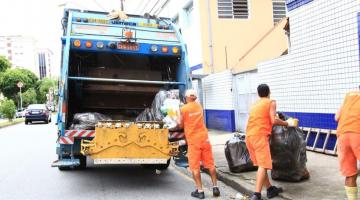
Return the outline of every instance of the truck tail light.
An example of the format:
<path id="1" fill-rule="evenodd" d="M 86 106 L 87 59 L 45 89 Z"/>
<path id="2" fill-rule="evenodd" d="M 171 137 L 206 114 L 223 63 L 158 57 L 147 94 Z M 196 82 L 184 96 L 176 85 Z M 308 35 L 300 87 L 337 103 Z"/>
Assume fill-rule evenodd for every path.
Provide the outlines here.
<path id="1" fill-rule="evenodd" d="M 163 53 L 167 53 L 168 51 L 168 47 L 167 46 L 163 46 L 161 50 Z"/>
<path id="2" fill-rule="evenodd" d="M 110 42 L 109 44 L 108 42 L 108 47 L 112 49 L 115 49 L 116 48 L 116 44 L 114 42 Z"/>
<path id="3" fill-rule="evenodd" d="M 152 53 L 153 52 L 157 52 L 158 50 L 158 46 L 156 45 L 152 45 L 151 48 Z"/>
<path id="4" fill-rule="evenodd" d="M 173 46 L 172 51 L 174 54 L 178 54 L 179 52 L 179 48 L 178 47 L 174 47 Z"/>
<path id="5" fill-rule="evenodd" d="M 104 43 L 102 42 L 97 42 L 96 46 L 98 46 L 96 47 L 100 49 L 104 48 Z"/>
<path id="6" fill-rule="evenodd" d="M 86 48 L 91 48 L 92 46 L 92 42 L 90 41 L 86 41 L 85 44 Z"/>
<path id="7" fill-rule="evenodd" d="M 73 43 L 74 46 L 76 47 L 80 47 L 81 45 L 81 44 L 80 40 L 75 40 Z"/>

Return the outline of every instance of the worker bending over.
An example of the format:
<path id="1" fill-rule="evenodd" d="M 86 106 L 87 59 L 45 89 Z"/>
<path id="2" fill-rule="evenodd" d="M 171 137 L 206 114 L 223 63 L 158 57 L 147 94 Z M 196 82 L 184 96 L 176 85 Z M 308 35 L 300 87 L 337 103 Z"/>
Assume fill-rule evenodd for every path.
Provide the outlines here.
<path id="1" fill-rule="evenodd" d="M 188 145 L 188 154 L 189 166 L 193 176 L 197 189 L 191 193 L 191 196 L 196 198 L 203 199 L 205 198 L 200 173 L 200 162 L 202 162 L 203 166 L 209 170 L 211 178 L 213 185 L 213 196 L 220 196 L 220 192 L 217 186 L 216 170 L 215 168 L 213 154 L 211 145 L 209 141 L 207 129 L 204 122 L 203 114 L 203 110 L 200 104 L 196 102 L 197 96 L 195 90 L 190 89 L 185 92 L 186 103 L 180 110 L 180 114 L 181 114 L 178 118 L 178 123 L 180 127 L 184 127 L 185 135 L 186 140 Z"/>

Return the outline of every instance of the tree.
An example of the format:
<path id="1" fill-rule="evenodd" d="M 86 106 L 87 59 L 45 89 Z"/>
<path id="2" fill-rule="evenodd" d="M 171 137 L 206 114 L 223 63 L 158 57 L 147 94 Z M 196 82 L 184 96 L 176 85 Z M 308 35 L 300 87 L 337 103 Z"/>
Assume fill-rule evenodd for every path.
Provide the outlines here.
<path id="1" fill-rule="evenodd" d="M 46 103 L 47 98 L 46 95 L 49 94 L 49 90 L 51 87 L 54 91 L 55 87 L 56 89 L 57 81 L 52 79 L 47 78 L 43 78 L 45 79 L 40 80 L 38 84 L 38 94 L 37 99 L 39 103 Z"/>
<path id="2" fill-rule="evenodd" d="M 6 98 L 1 102 L 0 109 L 0 113 L 2 113 L 5 117 L 9 119 L 9 121 L 13 121 L 11 120 L 15 117 L 16 111 L 16 107 L 14 101 L 10 99 L 6 99 Z"/>
<path id="3" fill-rule="evenodd" d="M 0 72 L 4 72 L 8 69 L 11 68 L 11 64 L 4 56 L 0 56 Z"/>
<path id="4" fill-rule="evenodd" d="M 24 86 L 22 89 L 22 92 L 26 92 L 29 88 L 35 88 L 37 83 L 38 79 L 34 73 L 29 70 L 21 68 L 18 68 L 14 69 L 7 69 L 0 77 L 0 90 L 4 95 L 6 97 L 15 101 L 17 101 L 16 97 L 20 89 L 16 86 L 18 82 L 22 82 Z"/>
<path id="5" fill-rule="evenodd" d="M 28 105 L 37 103 L 37 96 L 36 92 L 34 88 L 31 88 L 26 91 L 27 92 L 22 93 L 23 107 L 27 107 Z"/>

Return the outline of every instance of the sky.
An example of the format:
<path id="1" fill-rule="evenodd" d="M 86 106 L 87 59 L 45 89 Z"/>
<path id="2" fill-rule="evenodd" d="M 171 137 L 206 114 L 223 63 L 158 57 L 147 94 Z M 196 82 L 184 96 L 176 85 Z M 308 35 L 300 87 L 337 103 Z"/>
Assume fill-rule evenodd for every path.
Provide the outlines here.
<path id="1" fill-rule="evenodd" d="M 61 51 L 61 43 L 60 39 L 62 34 L 61 20 L 64 7 L 86 10 L 104 11 L 108 12 L 114 9 L 120 9 L 120 0 L 0 0 L 0 36 L 13 35 L 17 35 L 30 36 L 36 39 L 40 48 L 48 48 L 54 53 L 53 58 L 53 64 L 55 68 L 51 71 L 59 71 Z M 137 14 L 143 14 L 151 10 L 156 11 L 167 0 L 124 0 L 124 9 L 126 13 Z M 172 0 L 159 16 L 172 17 L 174 13 L 172 10 L 175 4 L 183 0 Z"/>

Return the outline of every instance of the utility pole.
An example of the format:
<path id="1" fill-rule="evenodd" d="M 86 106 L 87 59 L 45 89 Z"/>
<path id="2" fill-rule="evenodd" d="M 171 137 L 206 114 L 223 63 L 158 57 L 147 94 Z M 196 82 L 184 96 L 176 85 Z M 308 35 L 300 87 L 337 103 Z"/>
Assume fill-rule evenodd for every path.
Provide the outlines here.
<path id="1" fill-rule="evenodd" d="M 20 90 L 20 95 L 19 93 L 20 97 L 20 108 L 22 111 L 22 92 L 21 88 L 25 85 L 21 82 L 19 82 L 18 81 L 17 86 Z"/>
<path id="2" fill-rule="evenodd" d="M 121 11 L 124 11 L 124 5 L 123 4 L 124 0 L 120 0 L 121 2 Z"/>

